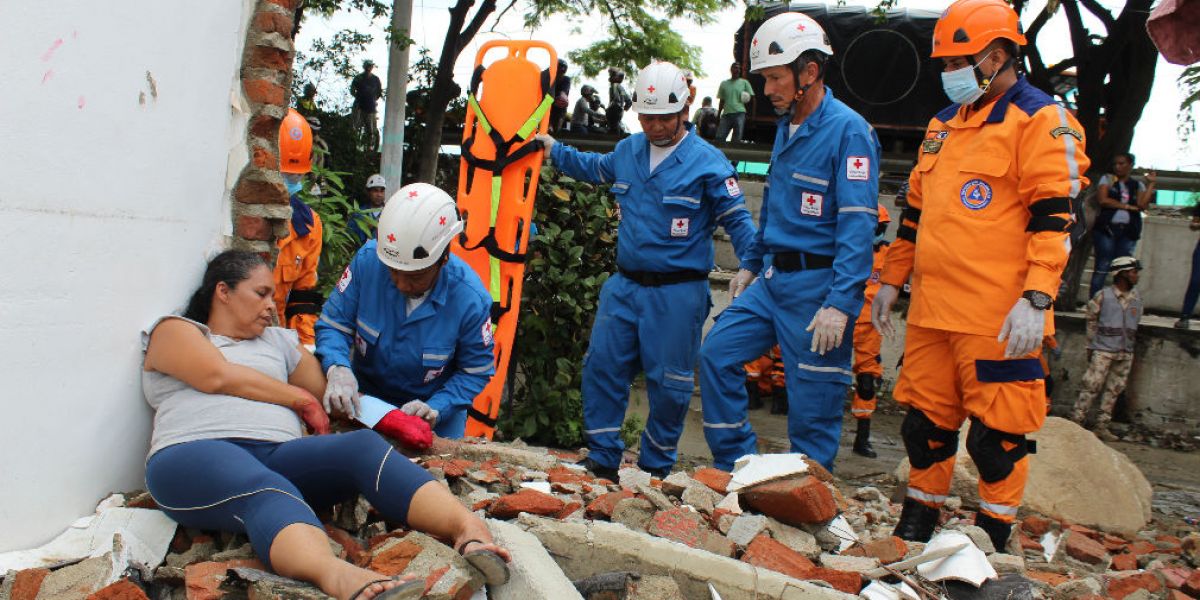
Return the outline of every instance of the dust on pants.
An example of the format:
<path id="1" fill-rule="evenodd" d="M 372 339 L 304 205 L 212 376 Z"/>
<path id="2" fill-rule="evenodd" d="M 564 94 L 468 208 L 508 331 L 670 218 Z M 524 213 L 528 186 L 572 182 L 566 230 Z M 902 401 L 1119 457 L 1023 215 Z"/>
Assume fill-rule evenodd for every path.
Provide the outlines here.
<path id="1" fill-rule="evenodd" d="M 1087 371 L 1082 380 L 1082 389 L 1074 408 L 1074 421 L 1083 422 L 1090 408 L 1098 395 L 1101 395 L 1100 411 L 1097 417 L 1097 425 L 1105 425 L 1110 421 L 1116 400 L 1125 389 L 1132 365 L 1133 353 L 1115 352 L 1094 351 Z"/>

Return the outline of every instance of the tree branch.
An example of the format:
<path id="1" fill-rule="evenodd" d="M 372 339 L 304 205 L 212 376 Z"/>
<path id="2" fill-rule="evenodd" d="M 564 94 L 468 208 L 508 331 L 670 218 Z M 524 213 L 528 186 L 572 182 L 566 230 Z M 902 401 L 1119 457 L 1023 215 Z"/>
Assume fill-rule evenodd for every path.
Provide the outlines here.
<path id="1" fill-rule="evenodd" d="M 489 32 L 494 33 L 499 23 L 502 19 L 516 4 L 518 0 L 511 0 L 507 6 L 502 10 L 498 13 Z"/>
<path id="2" fill-rule="evenodd" d="M 601 0 L 600 3 L 608 14 L 613 23 L 617 35 L 616 36 L 621 42 L 629 42 L 628 38 L 610 3 L 606 0 Z"/>
<path id="3" fill-rule="evenodd" d="M 484 0 L 475 15 L 467 26 L 463 31 L 462 36 L 466 40 L 472 40 L 481 28 L 483 24 L 487 19 L 496 9 L 496 0 Z"/>
<path id="4" fill-rule="evenodd" d="M 1039 74 L 1045 70 L 1045 64 L 1041 57 L 1040 50 L 1036 45 L 1036 41 L 1041 30 L 1048 21 L 1050 16 L 1050 12 L 1046 10 L 1042 10 L 1037 16 L 1031 24 L 1025 35 L 1027 40 L 1026 49 L 1026 54 L 1030 59 L 1030 68 L 1033 73 Z"/>
<path id="5" fill-rule="evenodd" d="M 1051 77 L 1060 74 L 1068 69 L 1076 66 L 1078 61 L 1076 57 L 1071 57 L 1056 64 L 1045 71 L 1046 77 Z"/>
<path id="6" fill-rule="evenodd" d="M 1095 0 L 1079 0 L 1087 10 L 1101 20 L 1105 27 L 1106 33 L 1111 34 L 1115 24 L 1115 20 L 1111 13 L 1105 9 Z"/>

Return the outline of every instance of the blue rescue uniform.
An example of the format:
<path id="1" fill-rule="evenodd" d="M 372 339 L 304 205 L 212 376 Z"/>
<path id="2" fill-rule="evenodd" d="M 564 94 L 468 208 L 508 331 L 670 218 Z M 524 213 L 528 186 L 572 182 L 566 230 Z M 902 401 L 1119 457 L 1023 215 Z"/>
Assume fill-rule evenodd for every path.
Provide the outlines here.
<path id="1" fill-rule="evenodd" d="M 689 132 L 663 162 L 650 172 L 649 142 L 642 132 L 622 140 L 610 154 L 585 153 L 559 143 L 552 148 L 553 163 L 569 176 L 594 183 L 610 183 L 620 210 L 617 249 L 618 271 L 603 286 L 584 365 L 582 390 L 585 432 L 592 458 L 604 467 L 619 467 L 623 450 L 620 431 L 626 413 L 630 384 L 638 372 L 645 372 L 650 411 L 641 442 L 640 466 L 655 470 L 668 469 L 676 462 L 676 448 L 694 387 L 694 372 L 703 324 L 711 306 L 707 277 L 714 265 L 713 233 L 719 224 L 729 233 L 738 256 L 745 256 L 753 242 L 755 229 L 730 162 L 718 150 L 697 136 L 689 123 Z"/>
<path id="2" fill-rule="evenodd" d="M 441 437 L 458 438 L 463 436 L 468 408 L 495 372 L 490 317 L 492 299 L 470 266 L 452 254 L 422 304 L 407 315 L 407 297 L 396 288 L 385 265 L 376 256 L 376 240 L 370 240 L 358 252 L 327 301 L 316 325 L 317 353 L 326 372 L 333 364 L 351 367 L 363 393 L 375 396 L 399 407 L 414 399 L 422 400 L 440 413 L 434 432 Z"/>
<path id="3" fill-rule="evenodd" d="M 761 276 L 720 315 L 701 348 L 701 381 L 705 434 L 718 469 L 731 470 L 737 458 L 757 452 L 755 434 L 748 421 L 744 363 L 759 356 L 778 342 L 782 351 L 789 402 L 788 425 L 792 452 L 803 452 L 830 469 L 838 448 L 843 400 L 853 375 L 851 368 L 853 324 L 863 305 L 865 283 L 872 269 L 872 243 L 877 220 L 879 147 L 877 136 L 865 120 L 826 90 L 822 102 L 790 136 L 788 117 L 779 121 L 761 212 L 758 235 L 749 255 L 743 258 L 743 267 Z M 810 351 L 812 334 L 805 330 L 820 307 L 834 307 L 848 317 L 843 343 L 823 356 Z"/>

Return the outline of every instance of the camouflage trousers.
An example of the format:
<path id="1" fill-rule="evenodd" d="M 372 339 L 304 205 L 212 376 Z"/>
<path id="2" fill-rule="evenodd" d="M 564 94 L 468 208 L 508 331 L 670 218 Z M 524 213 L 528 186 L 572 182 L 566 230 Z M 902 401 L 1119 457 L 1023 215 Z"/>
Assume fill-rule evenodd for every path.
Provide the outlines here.
<path id="1" fill-rule="evenodd" d="M 1079 397 L 1074 406 L 1073 420 L 1082 424 L 1097 396 L 1101 394 L 1100 411 L 1097 417 L 1097 427 L 1104 427 L 1109 423 L 1116 400 L 1125 388 L 1131 368 L 1133 357 L 1133 353 L 1094 351 L 1087 371 L 1083 378 Z"/>

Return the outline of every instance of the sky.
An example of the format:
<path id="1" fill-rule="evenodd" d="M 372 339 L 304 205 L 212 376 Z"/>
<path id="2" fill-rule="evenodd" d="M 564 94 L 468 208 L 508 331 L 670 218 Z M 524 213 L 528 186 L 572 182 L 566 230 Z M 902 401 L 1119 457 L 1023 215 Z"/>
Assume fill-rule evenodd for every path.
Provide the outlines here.
<path id="1" fill-rule="evenodd" d="M 1150 98 L 1137 129 L 1131 150 L 1137 157 L 1138 166 L 1175 170 L 1200 170 L 1200 138 L 1182 142 L 1177 134 L 1178 107 L 1183 96 L 1175 83 L 1183 67 L 1168 63 L 1160 57 Z M 525 30 L 519 4 L 491 31 L 484 29 L 461 54 L 455 68 L 455 79 L 463 86 L 468 81 L 478 47 L 490 39 L 540 39 L 551 43 L 561 55 L 594 42 L 603 25 L 599 17 L 575 23 L 558 16 L 534 32 Z M 714 96 L 721 80 L 728 77 L 728 66 L 732 60 L 733 34 L 742 23 L 743 3 L 737 7 L 718 14 L 715 23 L 702 27 L 681 19 L 673 24 L 687 41 L 702 48 L 702 67 L 706 74 L 696 77 L 697 97 Z M 375 39 L 362 58 L 370 58 L 377 63 L 376 73 L 386 80 L 388 55 L 384 32 L 387 22 L 383 20 L 372 21 L 360 13 L 342 12 L 330 18 L 307 17 L 297 39 L 297 49 L 307 51 L 315 37 L 328 37 L 340 29 L 351 28 L 375 34 Z M 436 61 L 448 24 L 448 10 L 455 0 L 413 0 L 412 37 L 418 45 L 429 48 Z M 1063 15 L 1060 10 L 1038 37 L 1046 64 L 1052 64 L 1070 55 L 1069 36 Z M 898 8 L 941 10 L 949 4 L 946 0 L 900 0 Z M 572 68 L 567 71 L 573 77 L 572 104 L 582 83 L 598 84 L 599 80 L 580 79 L 578 69 Z M 639 128 L 634 113 L 626 113 L 627 124 L 633 132 Z M 1124 4 L 1118 0 L 1100 0 L 1101 4 L 1111 9 L 1117 9 Z M 862 4 L 864 0 L 847 0 L 846 5 Z"/>

